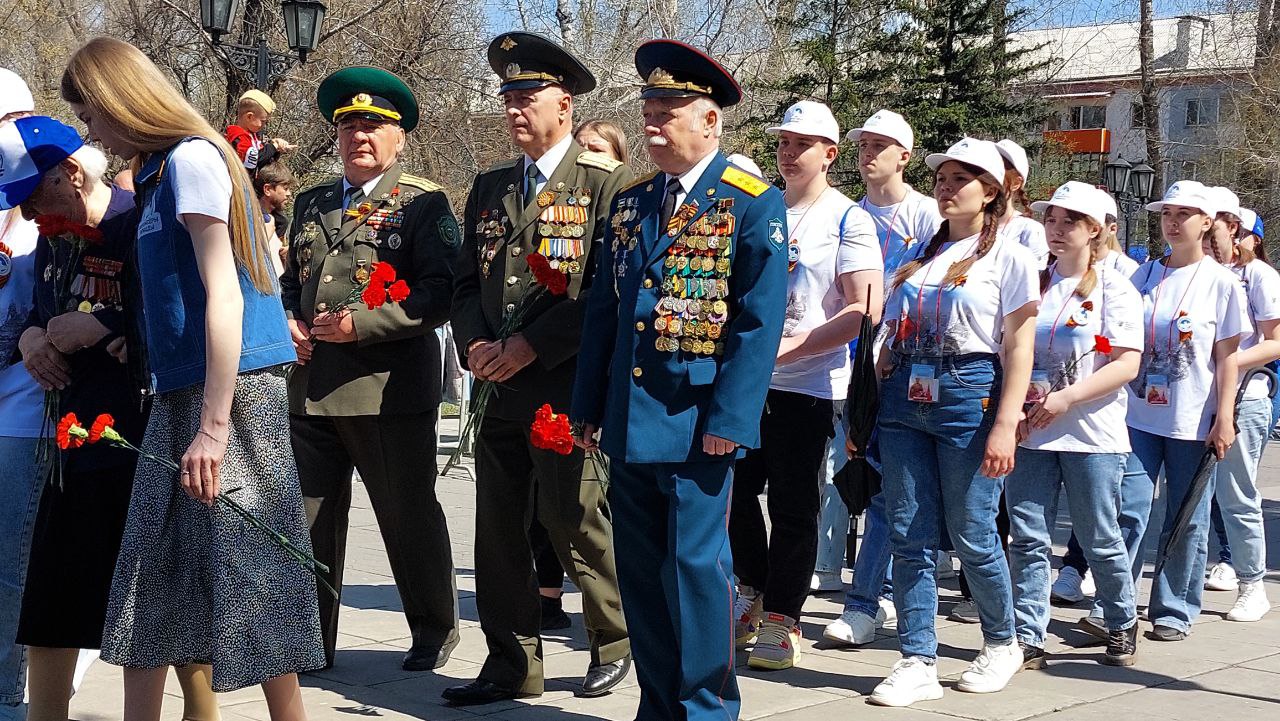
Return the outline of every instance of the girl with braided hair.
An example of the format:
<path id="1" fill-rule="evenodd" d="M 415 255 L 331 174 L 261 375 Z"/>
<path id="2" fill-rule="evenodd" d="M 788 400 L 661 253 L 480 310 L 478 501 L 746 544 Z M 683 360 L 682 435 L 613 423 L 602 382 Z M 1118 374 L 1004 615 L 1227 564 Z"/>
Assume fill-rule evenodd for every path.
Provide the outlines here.
<path id="1" fill-rule="evenodd" d="M 1009 139 L 1003 139 L 996 144 L 1004 162 L 1004 172 L 1001 176 L 1008 201 L 1005 212 L 1000 220 L 999 231 L 1001 238 L 1008 238 L 1027 247 L 1035 257 L 1038 268 L 1042 270 L 1047 267 L 1050 255 L 1044 226 L 1031 215 L 1032 205 L 1025 191 L 1025 185 L 1029 176 L 1030 168 L 1026 152 L 1019 144 Z"/>
<path id="2" fill-rule="evenodd" d="M 1258 464 L 1270 428 L 1272 411 L 1266 379 L 1256 377 L 1249 385 L 1236 413 L 1237 441 L 1228 451 L 1218 467 L 1214 494 L 1232 553 L 1231 566 L 1235 573 L 1238 586 L 1237 600 L 1227 617 L 1230 621 L 1251 622 L 1259 620 L 1271 609 L 1262 582 L 1266 569 L 1266 548 L 1260 492 L 1256 484 Z M 1237 196 L 1227 188 L 1217 187 L 1207 189 L 1219 209 L 1211 230 L 1205 237 L 1205 251 L 1235 275 L 1244 293 L 1246 311 L 1250 322 L 1240 343 L 1238 363 L 1242 374 L 1252 368 L 1264 366 L 1280 357 L 1280 274 L 1240 242 L 1243 212 Z"/>
<path id="3" fill-rule="evenodd" d="M 1032 204 L 1035 210 L 1044 212 L 1049 248 L 1058 260 L 1043 272 L 1031 386 L 1044 386 L 1044 397 L 1030 405 L 1020 429 L 1015 469 L 1007 479 L 1006 493 L 1011 523 L 1010 561 L 1014 587 L 1016 631 L 1026 665 L 1042 666 L 1049 615 L 1051 532 L 1055 528 L 1058 499 L 1065 486 L 1075 532 L 1082 538 L 1085 558 L 1092 569 L 1109 639 L 1103 664 L 1132 665 L 1137 643 L 1136 598 L 1127 554 L 1118 521 L 1121 479 L 1131 447 L 1125 421 L 1128 397 L 1123 387 L 1137 375 L 1142 350 L 1141 297 L 1123 273 L 1096 263 L 1107 232 L 1107 205 L 1101 190 L 1073 180 L 1058 189 L 1049 201 Z"/>
<path id="4" fill-rule="evenodd" d="M 1038 291 L 1035 260 L 1024 246 L 997 238 L 998 223 L 1004 212 L 1003 161 L 994 143 L 966 137 L 943 154 L 930 155 L 925 161 L 935 172 L 935 195 L 945 222 L 915 259 L 901 266 L 891 279 L 879 364 L 882 380 L 879 433 L 884 472 L 884 492 L 893 553 L 892 573 L 902 658 L 872 694 L 871 703 L 898 707 L 942 696 L 936 670 L 937 640 L 934 624 L 938 601 L 934 569 L 943 521 L 968 575 L 984 638 L 984 647 L 956 687 L 964 692 L 987 693 L 1001 691 L 1024 661 L 1015 637 L 1010 576 L 995 526 L 1004 475 L 1013 469 L 1018 424 L 1031 373 Z"/>

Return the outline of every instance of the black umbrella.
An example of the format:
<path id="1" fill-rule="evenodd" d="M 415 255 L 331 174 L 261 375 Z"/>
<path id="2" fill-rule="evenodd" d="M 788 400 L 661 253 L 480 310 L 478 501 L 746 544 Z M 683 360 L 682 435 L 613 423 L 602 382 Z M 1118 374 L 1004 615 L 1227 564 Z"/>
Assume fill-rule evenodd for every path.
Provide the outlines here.
<path id="1" fill-rule="evenodd" d="M 1213 477 L 1218 460 L 1214 451 L 1211 447 L 1204 453 L 1199 462 L 1188 491 L 1179 508 L 1172 527 L 1160 547 L 1155 569 L 1156 577 L 1160 575 L 1171 551 L 1186 533 L 1192 517 L 1204 493 Z M 1269 379 L 1269 397 L 1275 398 L 1278 387 L 1277 375 L 1270 368 L 1260 367 L 1247 372 L 1240 384 L 1235 399 L 1233 408 L 1237 411 L 1243 399 L 1247 387 L 1254 376 L 1263 375 Z"/>
<path id="2" fill-rule="evenodd" d="M 881 484 L 880 474 L 866 461 L 866 454 L 877 420 L 879 401 L 879 387 L 876 375 L 874 348 L 876 329 L 869 315 L 864 314 L 854 350 L 846 411 L 849 429 L 848 438 L 857 449 L 854 455 L 833 478 L 833 483 L 852 515 L 856 515 L 866 508 L 872 496 L 879 492 Z"/>

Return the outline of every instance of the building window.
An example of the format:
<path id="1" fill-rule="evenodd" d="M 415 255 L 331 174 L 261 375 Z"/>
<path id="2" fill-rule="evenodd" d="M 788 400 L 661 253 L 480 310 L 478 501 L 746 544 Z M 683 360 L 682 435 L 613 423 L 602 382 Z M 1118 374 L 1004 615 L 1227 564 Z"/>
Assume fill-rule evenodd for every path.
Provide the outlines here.
<path id="1" fill-rule="evenodd" d="M 1218 117 L 1218 104 L 1216 96 L 1205 98 L 1191 98 L 1187 100 L 1186 106 L 1185 127 L 1198 127 L 1211 125 L 1217 123 Z"/>
<path id="2" fill-rule="evenodd" d="M 1147 124 L 1143 104 L 1140 102 L 1131 103 L 1131 128 L 1146 128 Z"/>
<path id="3" fill-rule="evenodd" d="M 1070 129 L 1076 130 L 1105 128 L 1106 120 L 1106 106 L 1083 105 L 1070 107 Z"/>

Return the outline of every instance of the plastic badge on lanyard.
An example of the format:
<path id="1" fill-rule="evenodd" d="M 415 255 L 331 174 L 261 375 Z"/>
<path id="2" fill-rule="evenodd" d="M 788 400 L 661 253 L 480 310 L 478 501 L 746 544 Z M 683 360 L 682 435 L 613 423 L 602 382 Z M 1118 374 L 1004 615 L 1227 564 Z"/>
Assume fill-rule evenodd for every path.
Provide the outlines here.
<path id="1" fill-rule="evenodd" d="M 939 384 L 934 367 L 926 364 L 912 364 L 907 396 L 908 401 L 927 403 L 937 403 Z"/>

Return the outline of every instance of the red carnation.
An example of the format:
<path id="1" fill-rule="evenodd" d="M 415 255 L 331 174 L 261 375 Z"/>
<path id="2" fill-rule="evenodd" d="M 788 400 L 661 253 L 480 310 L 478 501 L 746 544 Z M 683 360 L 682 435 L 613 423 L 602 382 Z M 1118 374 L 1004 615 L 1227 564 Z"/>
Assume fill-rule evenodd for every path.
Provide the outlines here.
<path id="1" fill-rule="evenodd" d="M 551 268 L 547 258 L 538 253 L 531 253 L 526 256 L 526 261 L 537 283 L 543 285 L 553 296 L 565 295 L 567 291 L 568 280 L 566 275 L 555 269 Z"/>
<path id="2" fill-rule="evenodd" d="M 370 284 L 378 283 L 387 284 L 397 281 L 397 275 L 395 269 L 390 263 L 384 262 L 374 262 L 370 278 Z"/>
<path id="3" fill-rule="evenodd" d="M 55 215 L 41 215 L 34 218 L 40 235 L 50 238 L 59 236 L 67 229 L 67 223 L 66 219 Z"/>
<path id="4" fill-rule="evenodd" d="M 409 296 L 410 292 L 409 287 L 404 280 L 397 280 L 388 287 L 387 291 L 387 295 L 392 302 L 399 303 L 403 301 Z"/>
<path id="5" fill-rule="evenodd" d="M 531 427 L 531 443 L 534 447 L 555 452 L 562 455 L 568 455 L 573 452 L 574 444 L 571 427 L 567 415 L 554 413 L 549 404 L 545 404 L 535 413 L 535 419 Z"/>
<path id="6" fill-rule="evenodd" d="M 388 293 L 384 284 L 380 282 L 371 282 L 361 294 L 361 299 L 371 310 L 379 308 L 386 302 Z"/>
<path id="7" fill-rule="evenodd" d="M 96 419 L 89 431 L 88 440 L 89 443 L 97 443 L 102 437 L 104 432 L 114 426 L 115 421 L 110 414 L 100 414 Z"/>
<path id="8" fill-rule="evenodd" d="M 84 444 L 88 434 L 83 427 L 74 413 L 68 413 L 58 423 L 56 434 L 56 441 L 59 448 L 65 450 L 78 448 Z"/>
<path id="9" fill-rule="evenodd" d="M 1108 355 L 1112 354 L 1112 347 L 1110 341 L 1107 337 L 1100 335 L 1095 335 L 1095 349 L 1099 354 Z"/>

